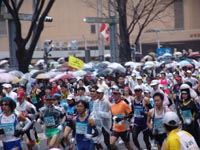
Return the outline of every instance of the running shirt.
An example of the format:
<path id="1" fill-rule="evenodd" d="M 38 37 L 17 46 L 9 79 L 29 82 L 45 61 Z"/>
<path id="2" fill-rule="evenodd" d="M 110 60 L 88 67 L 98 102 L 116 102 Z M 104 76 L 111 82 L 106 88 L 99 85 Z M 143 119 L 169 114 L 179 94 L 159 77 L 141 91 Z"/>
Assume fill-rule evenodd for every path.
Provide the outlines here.
<path id="1" fill-rule="evenodd" d="M 127 115 L 128 114 L 130 114 L 132 110 L 131 109 L 127 103 L 122 100 L 118 103 L 111 104 L 110 108 L 112 116 L 113 116 L 114 119 L 114 117 L 121 118 Z M 126 131 L 126 124 L 125 120 L 123 120 L 119 122 L 117 122 L 113 119 L 114 120 L 113 123 L 113 130 L 117 132 L 122 132 Z"/>
<path id="2" fill-rule="evenodd" d="M 3 143 L 4 142 L 17 141 L 21 138 L 19 138 L 14 136 L 14 134 L 16 129 L 17 123 L 17 118 L 18 118 L 17 114 L 14 113 L 9 116 L 7 116 L 3 114 L 0 115 L 0 129 L 1 127 L 4 131 L 4 134 L 2 138 Z"/>
<path id="3" fill-rule="evenodd" d="M 75 105 L 71 106 L 69 106 L 68 104 L 63 106 L 66 112 L 66 116 L 68 121 L 72 121 L 73 118 L 76 114 L 76 106 Z"/>
<path id="4" fill-rule="evenodd" d="M 34 119 L 36 116 L 37 111 L 36 110 L 35 106 L 29 102 L 25 100 L 21 105 L 18 101 L 17 103 L 16 110 L 20 112 L 20 114 L 21 112 L 23 116 L 26 117 L 28 116 L 30 119 Z"/>
<path id="5" fill-rule="evenodd" d="M 186 103 L 183 102 L 180 107 L 181 109 L 181 113 L 183 120 L 184 125 L 186 122 L 186 124 L 190 122 L 191 124 L 192 122 L 192 121 L 198 111 L 197 107 L 194 101 L 191 100 Z"/>
<path id="6" fill-rule="evenodd" d="M 177 129 L 175 129 L 171 131 L 168 136 L 166 140 L 165 146 L 166 148 L 166 150 L 199 150 L 199 149 L 195 141 L 195 140 L 192 135 L 185 131 Z"/>
<path id="7" fill-rule="evenodd" d="M 79 116 L 77 116 L 76 121 L 75 129 L 76 133 L 76 140 L 79 141 L 88 141 L 87 137 L 86 139 L 84 135 L 86 134 L 90 134 L 92 133 L 92 129 L 91 128 L 88 124 L 89 115 L 84 119 L 86 120 L 80 121 Z"/>
<path id="8" fill-rule="evenodd" d="M 60 120 L 62 115 L 62 112 L 59 110 L 54 107 L 56 106 L 51 106 L 50 108 L 46 108 L 42 110 L 42 118 L 44 121 L 46 128 L 55 128 L 60 124 Z"/>
<path id="9" fill-rule="evenodd" d="M 136 102 L 136 98 L 135 97 L 133 104 L 134 119 L 134 124 L 139 126 L 143 126 L 144 127 L 148 125 L 146 125 L 147 119 L 147 114 L 144 113 L 148 110 L 144 107 L 143 101 L 143 97 L 141 102 Z"/>
<path id="10" fill-rule="evenodd" d="M 163 126 L 163 117 L 165 113 L 165 109 L 163 107 L 163 110 L 161 114 L 158 114 L 155 108 L 154 109 L 153 124 L 153 133 L 157 135 L 158 134 L 164 134 L 165 132 L 165 130 Z"/>

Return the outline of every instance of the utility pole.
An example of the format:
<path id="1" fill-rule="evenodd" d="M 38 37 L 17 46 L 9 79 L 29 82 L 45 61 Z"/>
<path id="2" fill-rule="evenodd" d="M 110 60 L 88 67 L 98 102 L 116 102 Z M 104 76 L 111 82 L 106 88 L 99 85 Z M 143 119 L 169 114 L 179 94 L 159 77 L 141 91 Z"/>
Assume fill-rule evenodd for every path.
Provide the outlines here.
<path id="1" fill-rule="evenodd" d="M 114 62 L 119 62 L 119 52 L 117 38 L 117 22 L 113 22 L 109 24 L 110 26 L 110 45 L 111 57 L 111 61 Z M 111 14 L 111 0 L 108 0 L 108 14 L 109 18 L 112 18 L 113 20 L 117 20 L 116 5 L 116 1 L 114 0 L 113 3 L 114 4 L 113 7 L 113 14 Z"/>
<path id="2" fill-rule="evenodd" d="M 15 24 L 13 19 L 8 19 L 8 24 L 9 40 L 9 45 L 10 57 L 10 61 L 9 59 L 10 63 L 10 67 L 17 70 L 19 66 L 18 63 L 17 59 L 16 54 L 17 47 L 15 42 L 16 32 Z M 14 2 L 16 5 L 16 0 Z"/>
<path id="3" fill-rule="evenodd" d="M 98 38 L 97 36 L 98 43 L 99 57 L 99 61 L 104 61 L 104 39 L 100 32 L 101 24 L 99 23 L 97 23 L 97 29 L 98 35 L 97 33 Z M 96 0 L 97 13 L 97 17 L 102 18 L 102 0 Z"/>

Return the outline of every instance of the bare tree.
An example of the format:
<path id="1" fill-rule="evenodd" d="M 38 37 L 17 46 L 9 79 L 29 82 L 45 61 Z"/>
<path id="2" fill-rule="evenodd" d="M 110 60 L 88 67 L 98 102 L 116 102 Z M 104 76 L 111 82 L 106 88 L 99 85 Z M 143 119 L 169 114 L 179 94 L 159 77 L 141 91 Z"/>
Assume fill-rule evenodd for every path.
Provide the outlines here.
<path id="1" fill-rule="evenodd" d="M 19 66 L 19 70 L 25 73 L 26 72 L 28 72 L 28 67 L 31 62 L 34 51 L 42 31 L 43 31 L 44 27 L 44 23 L 45 19 L 53 5 L 55 0 L 35 0 L 35 6 L 34 11 L 32 17 L 31 24 L 28 32 L 26 36 L 24 38 L 22 35 L 22 31 L 21 22 L 19 16 L 19 12 L 24 0 L 2 0 L 11 16 L 12 16 L 13 21 L 14 21 L 16 32 L 15 42 L 17 46 L 16 55 L 18 62 Z M 26 45 L 29 41 L 30 45 L 28 48 L 26 48 Z"/>
<path id="2" fill-rule="evenodd" d="M 165 19 L 165 16 L 161 15 L 176 1 L 174 0 L 116 0 L 119 20 L 119 42 L 120 40 L 119 47 L 120 50 L 119 53 L 120 58 L 119 59 L 121 63 L 132 60 L 131 56 L 130 43 L 130 36 L 133 31 L 139 26 L 138 30 L 136 34 L 137 34 L 136 38 L 134 42 L 134 43 L 138 49 L 139 45 L 139 39 L 142 33 L 147 26 L 152 22 L 156 20 L 160 20 L 161 21 Z M 80 0 L 90 5 L 91 7 L 93 3 L 93 8 L 95 8 L 94 5 L 94 0 Z M 127 18 L 132 21 L 128 24 L 127 19 Z M 105 3 L 108 1 L 106 0 L 102 1 Z M 113 1 L 110 2 L 113 3 Z"/>

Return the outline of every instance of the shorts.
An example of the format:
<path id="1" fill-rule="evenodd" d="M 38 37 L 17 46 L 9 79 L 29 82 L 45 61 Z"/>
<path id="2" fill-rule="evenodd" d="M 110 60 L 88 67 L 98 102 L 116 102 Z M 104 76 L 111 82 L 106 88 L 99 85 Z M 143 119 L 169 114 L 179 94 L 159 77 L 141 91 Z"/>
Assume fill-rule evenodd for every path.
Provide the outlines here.
<path id="1" fill-rule="evenodd" d="M 56 128 L 46 128 L 45 133 L 48 139 L 49 138 L 50 139 L 51 138 L 55 135 L 58 135 L 60 132 L 61 131 Z"/>
<path id="2" fill-rule="evenodd" d="M 92 146 L 93 142 L 92 144 L 92 140 L 85 141 L 79 140 L 78 139 L 76 145 L 77 143 L 77 150 L 91 150 Z"/>
<path id="3" fill-rule="evenodd" d="M 168 134 L 165 133 L 161 134 L 153 135 L 153 137 L 156 143 L 157 144 L 161 146 L 162 146 L 162 144 L 166 138 L 168 136 L 166 135 Z"/>
<path id="4" fill-rule="evenodd" d="M 129 142 L 129 132 L 128 131 L 120 132 L 112 131 L 111 136 L 117 137 L 117 138 L 121 137 L 121 139 L 125 142 Z"/>
<path id="5" fill-rule="evenodd" d="M 21 141 L 22 140 L 17 140 L 17 141 L 3 142 L 3 150 L 10 150 L 14 148 L 19 148 L 17 149 L 22 150 Z"/>

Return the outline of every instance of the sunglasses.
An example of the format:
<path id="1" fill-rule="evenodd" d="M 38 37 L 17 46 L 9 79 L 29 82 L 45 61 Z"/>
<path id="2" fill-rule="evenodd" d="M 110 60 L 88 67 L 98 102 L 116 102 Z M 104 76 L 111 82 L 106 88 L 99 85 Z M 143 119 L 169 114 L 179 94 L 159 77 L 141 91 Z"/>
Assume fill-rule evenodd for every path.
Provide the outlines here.
<path id="1" fill-rule="evenodd" d="M 1 104 L 1 106 L 8 106 L 10 104 Z"/>
<path id="2" fill-rule="evenodd" d="M 139 90 L 134 90 L 134 92 L 139 92 L 143 90 L 137 89 Z"/>
<path id="3" fill-rule="evenodd" d="M 95 90 L 91 90 L 90 92 L 97 92 Z"/>

